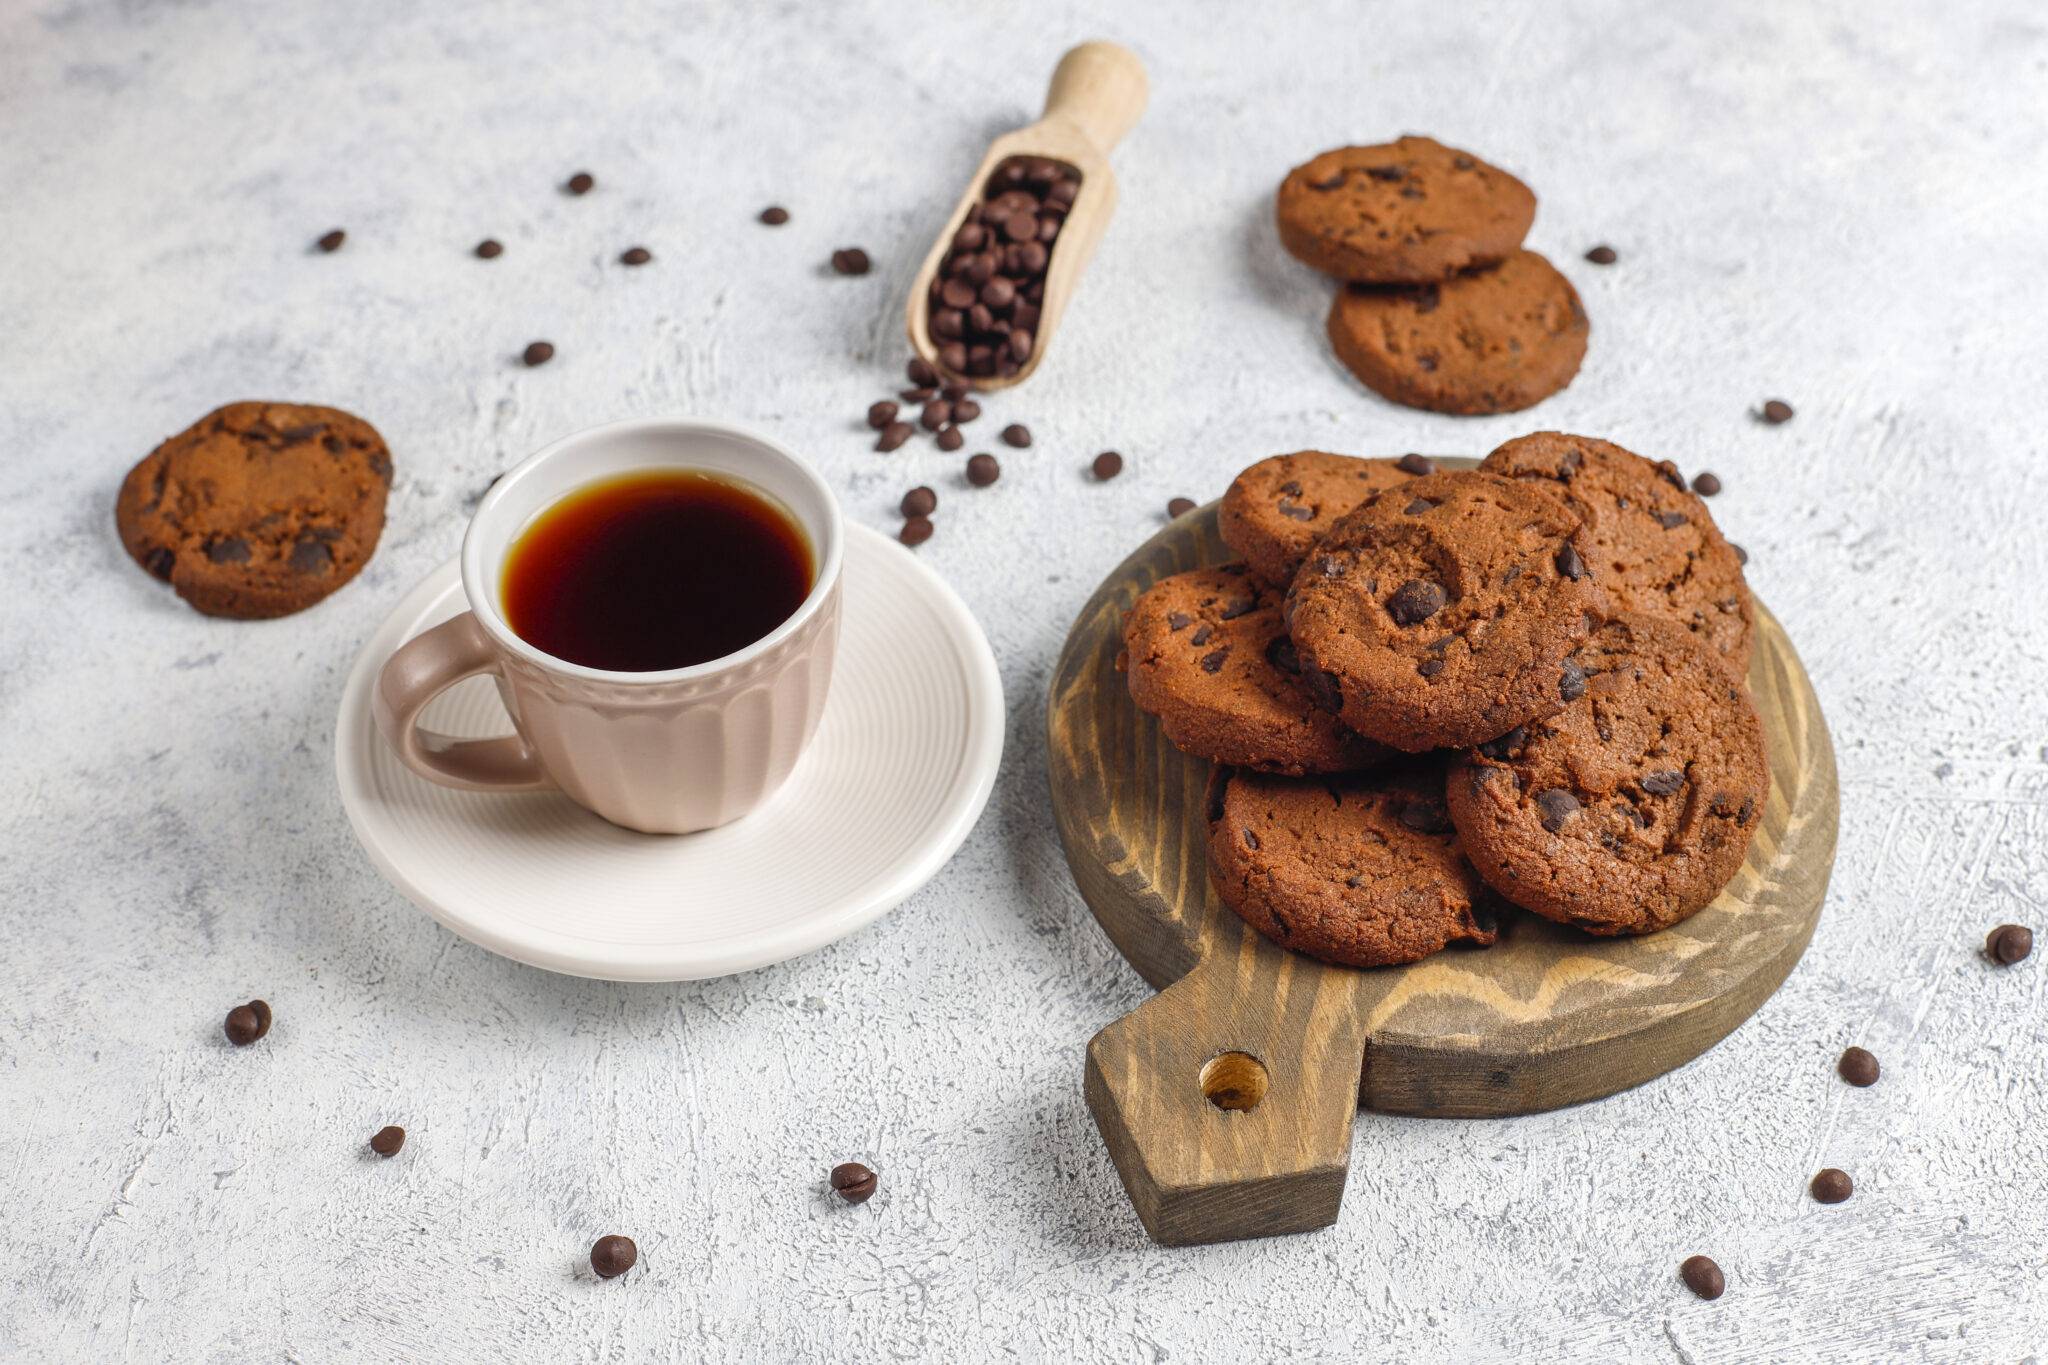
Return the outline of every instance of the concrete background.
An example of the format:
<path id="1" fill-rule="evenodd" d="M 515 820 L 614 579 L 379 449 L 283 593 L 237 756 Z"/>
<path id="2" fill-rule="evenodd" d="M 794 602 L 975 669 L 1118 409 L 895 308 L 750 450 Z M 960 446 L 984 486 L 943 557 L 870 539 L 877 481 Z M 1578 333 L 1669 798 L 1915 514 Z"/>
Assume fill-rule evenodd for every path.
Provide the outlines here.
<path id="1" fill-rule="evenodd" d="M 1164 5 L 743 6 L 14 0 L 0 14 L 0 914 L 0 1356 L 30 1359 L 1275 1359 L 1288 1357 L 2015 1360 L 2048 1341 L 2044 961 L 1995 970 L 1978 945 L 2004 919 L 2048 929 L 2048 539 L 2041 526 L 2048 301 L 2048 16 L 2026 3 Z M 1296 1239 L 1176 1252 L 1150 1246 L 1129 1210 L 1079 1094 L 1085 1039 L 1145 997 L 1070 888 L 1043 796 L 1042 690 L 1066 625 L 1100 575 L 1160 524 L 1170 495 L 1215 496 L 1242 463 L 1285 448 L 1474 452 L 1537 426 L 1599 434 L 1727 480 L 1714 507 L 1805 655 L 1834 729 L 1843 778 L 1842 851 L 1819 936 L 1787 987 L 1723 1046 L 1640 1091 L 1567 1112 L 1498 1123 L 1361 1119 L 1343 1221 Z M 803 961 L 699 986 L 630 988 L 544 975 L 455 941 L 378 880 L 348 834 L 330 774 L 335 702 L 355 648 L 407 587 L 456 550 L 466 510 L 497 471 L 571 428 L 664 411 L 759 423 L 817 457 L 858 519 L 889 528 L 902 489 L 931 481 L 943 500 L 926 555 L 976 608 L 1000 658 L 1013 716 L 999 791 L 969 845 L 931 886 L 874 928 Z M 1272 185 L 1315 150 L 1413 129 L 1467 146 L 1523 175 L 1543 198 L 1532 240 L 1580 283 L 1595 329 L 1577 384 L 1529 415 L 1462 421 L 1386 406 L 1336 368 L 1319 338 L 1328 287 L 1280 253 L 1267 217 Z M 1098 34 L 1130 42 L 1151 65 L 1153 106 L 1115 158 L 1125 203 L 1039 378 L 989 403 L 968 454 L 1020 419 L 1040 438 L 979 493 L 927 442 L 876 456 L 858 417 L 898 383 L 901 293 L 986 138 L 1029 118 L 1060 49 Z M 340 404 L 382 429 L 399 466 L 383 547 L 359 582 L 302 616 L 251 625 L 201 619 L 124 560 L 110 522 L 117 481 L 158 439 L 246 396 Z M 881 1169 L 882 1194 L 850 1211 L 820 1192 L 827 1167 L 854 1156 Z M 610 1284 L 582 1268 L 594 1236 L 636 1236 L 643 1268 Z M 221 1014 L 256 993 L 278 1010 L 264 1044 L 228 1049 Z M 1696 1250 L 1726 1267 L 1727 1297 L 1699 1303 L 1674 1272 Z M 1851 1041 L 1883 1059 L 1882 1084 L 1851 1091 L 1832 1072 Z M 1812 1204 L 1805 1182 L 1831 1163 L 1858 1181 L 1848 1205 Z M 380 1164 L 362 1146 L 387 1121 L 412 1131 L 402 1157 Z M 864 280 L 822 273 L 845 244 L 875 256 Z M 1097 486 L 1086 462 L 1113 445 L 1129 471 Z M 1799 408 L 1782 429 L 1748 416 L 1771 395 Z M 560 355 L 532 372 L 513 357 L 540 336 Z M 576 201 L 553 187 L 586 167 L 600 188 Z"/>

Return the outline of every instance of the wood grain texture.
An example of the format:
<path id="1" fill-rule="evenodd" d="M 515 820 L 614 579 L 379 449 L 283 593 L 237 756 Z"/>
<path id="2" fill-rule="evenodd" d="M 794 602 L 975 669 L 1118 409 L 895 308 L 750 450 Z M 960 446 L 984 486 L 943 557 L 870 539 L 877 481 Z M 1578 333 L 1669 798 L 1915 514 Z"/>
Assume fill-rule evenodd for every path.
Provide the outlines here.
<path id="1" fill-rule="evenodd" d="M 1131 702 L 1115 663 L 1124 611 L 1157 578 L 1231 557 L 1217 535 L 1213 505 L 1178 519 L 1125 561 L 1099 588 L 1072 628 L 1052 683 L 1048 712 L 1049 766 L 1056 821 L 1079 890 L 1119 950 L 1162 994 L 1102 1031 L 1089 1046 L 1086 1082 L 1090 1105 L 1146 1227 L 1161 1242 L 1207 1241 L 1323 1226 L 1335 1217 L 1348 1159 L 1350 1106 L 1439 1117 L 1515 1115 L 1591 1100 L 1645 1082 L 1698 1055 L 1749 1016 L 1787 976 L 1815 929 L 1832 866 L 1838 817 L 1835 763 L 1827 729 L 1799 659 L 1778 623 L 1759 603 L 1757 646 L 1750 679 L 1771 747 L 1773 790 L 1746 865 L 1716 901 L 1680 926 L 1643 938 L 1599 940 L 1528 914 L 1510 914 L 1494 948 L 1448 951 L 1409 966 L 1363 971 L 1323 964 L 1267 942 L 1218 899 L 1206 874 L 1204 802 L 1209 763 L 1180 754 Z M 1207 1058 L 1234 1048 L 1261 1058 L 1272 1075 L 1268 1099 L 1250 1114 L 1219 1110 L 1205 1098 L 1196 1077 Z"/>

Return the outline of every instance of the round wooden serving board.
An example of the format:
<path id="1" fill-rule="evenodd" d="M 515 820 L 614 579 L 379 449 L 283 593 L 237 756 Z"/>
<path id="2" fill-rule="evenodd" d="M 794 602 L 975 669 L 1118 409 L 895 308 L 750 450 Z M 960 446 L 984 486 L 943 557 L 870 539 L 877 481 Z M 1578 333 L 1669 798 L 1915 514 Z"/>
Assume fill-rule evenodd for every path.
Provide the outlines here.
<path id="1" fill-rule="evenodd" d="M 1178 518 L 1122 563 L 1097 590 L 1068 635 L 1051 688 L 1048 709 L 1050 783 L 1057 824 L 1077 887 L 1120 952 L 1162 993 L 1091 1040 L 1085 1076 L 1088 1102 L 1140 1217 L 1153 1238 L 1171 1245 L 1304 1230 L 1334 1222 L 1341 1199 L 1357 1105 L 1390 1113 L 1452 1117 L 1524 1114 L 1601 1097 L 1654 1078 L 1701 1053 L 1749 1016 L 1787 976 L 1812 936 L 1836 849 L 1838 797 L 1832 744 L 1809 681 L 1782 627 L 1759 602 L 1750 682 L 1771 750 L 1773 789 L 1745 867 L 1713 904 L 1679 926 L 1642 938 L 1598 939 L 1518 911 L 1503 919 L 1500 942 L 1487 950 L 1450 950 L 1408 966 L 1361 970 L 1328 965 L 1269 943 L 1216 897 L 1206 871 L 1204 797 L 1210 764 L 1178 752 L 1131 701 L 1117 666 L 1123 614 L 1160 577 L 1232 558 L 1218 535 L 1214 504 Z"/>

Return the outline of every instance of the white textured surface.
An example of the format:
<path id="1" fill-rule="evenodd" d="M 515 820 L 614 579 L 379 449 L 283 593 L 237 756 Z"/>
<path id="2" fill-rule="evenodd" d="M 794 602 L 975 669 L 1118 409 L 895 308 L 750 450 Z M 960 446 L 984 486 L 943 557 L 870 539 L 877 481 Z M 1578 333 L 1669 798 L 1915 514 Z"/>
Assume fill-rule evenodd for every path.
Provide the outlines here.
<path id="1" fill-rule="evenodd" d="M 0 807 L 0 1357 L 94 1359 L 542 1358 L 1228 1360 L 1290 1356 L 2016 1359 L 2048 1341 L 2047 963 L 1992 970 L 1976 947 L 1999 920 L 2048 921 L 2048 537 L 2042 530 L 2048 19 L 2020 0 L 1273 6 L 1128 4 L 1099 24 L 1072 6 L 269 3 L 19 0 L 0 7 L 0 740 L 8 776 Z M 1845 792 L 1836 888 L 1807 961 L 1751 1024 L 1682 1072 L 1596 1106 L 1515 1121 L 1361 1121 L 1341 1224 L 1293 1241 L 1167 1252 L 1144 1240 L 1081 1104 L 1082 1044 L 1145 994 L 1081 907 L 1062 869 L 1043 794 L 1041 689 L 1071 613 L 1176 493 L 1210 497 L 1249 458 L 1287 448 L 1479 450 L 1537 424 L 1601 434 L 1728 480 L 1716 509 L 1807 658 L 1836 733 Z M 545 975 L 464 946 L 379 881 L 344 827 L 328 760 L 336 698 L 353 650 L 409 584 L 454 552 L 466 507 L 499 469 L 574 426 L 669 410 L 766 425 L 825 462 L 853 517 L 883 527 L 909 483 L 940 489 L 939 535 L 922 550 L 978 610 L 1011 697 L 1010 746 L 994 803 L 961 855 L 905 908 L 845 943 L 788 966 L 692 987 L 620 987 Z M 1381 405 L 1335 370 L 1318 336 L 1327 287 L 1282 257 L 1267 222 L 1268 192 L 1289 164 L 1327 145 L 1407 129 L 1428 131 L 1523 172 L 1543 197 L 1534 237 L 1583 287 L 1595 332 L 1578 384 L 1530 416 L 1463 422 Z M 899 291 L 988 134 L 1026 118 L 1061 46 L 1098 32 L 1133 43 L 1153 69 L 1153 107 L 1117 157 L 1124 207 L 1040 377 L 988 406 L 974 447 L 1016 417 L 1039 434 L 993 490 L 967 491 L 928 443 L 874 456 L 856 420 L 900 365 Z M 313 612 L 252 626 L 199 619 L 125 561 L 109 526 L 114 487 L 133 459 L 217 403 L 247 396 L 337 402 L 381 427 L 400 469 L 384 545 L 361 580 Z M 221 1042 L 224 1009 L 259 992 L 278 1009 L 271 1038 L 243 1052 Z M 619 1284 L 578 1268 L 593 1237 L 635 1235 L 644 1266 Z M 882 1170 L 874 1203 L 834 1208 L 821 1174 L 849 1156 Z M 1725 1265 L 1728 1297 L 1695 1302 L 1673 1272 L 1696 1249 Z M 1854 1040 L 1883 1058 L 1883 1083 L 1851 1091 L 1831 1063 Z M 1824 1209 L 1803 1188 L 1825 1163 L 1856 1175 L 1856 1198 Z M 879 262 L 861 281 L 821 274 L 829 250 L 858 242 Z M 394 1162 L 361 1154 L 383 1122 L 413 1133 Z M 1782 430 L 1744 416 L 1772 394 L 1800 408 Z M 1108 487 L 1083 472 L 1111 444 L 1131 463 Z M 545 370 L 512 360 L 537 335 L 560 347 Z M 586 166 L 601 184 L 581 201 L 551 187 Z M 986 71 L 978 44 L 1014 53 L 1024 75 Z M 1601 272 L 1576 257 L 1603 239 L 1623 260 Z M 305 249 L 336 224 L 351 238 L 332 258 Z M 796 215 L 778 232 L 750 220 L 772 200 Z M 657 256 L 637 273 L 611 263 L 634 242 Z M 486 233 L 508 244 L 496 263 L 466 255 Z"/>

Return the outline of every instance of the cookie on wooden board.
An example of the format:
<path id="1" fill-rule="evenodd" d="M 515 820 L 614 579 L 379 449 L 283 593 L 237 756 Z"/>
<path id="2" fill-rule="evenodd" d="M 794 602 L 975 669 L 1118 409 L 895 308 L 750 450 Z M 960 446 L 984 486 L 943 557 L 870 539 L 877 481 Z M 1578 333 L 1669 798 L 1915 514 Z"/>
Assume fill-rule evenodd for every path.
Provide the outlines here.
<path id="1" fill-rule="evenodd" d="M 1305 680 L 1355 731 L 1409 752 L 1476 745 L 1575 700 L 1584 683 L 1571 656 L 1607 611 L 1607 601 L 1585 566 L 1582 524 L 1565 504 L 1535 486 L 1471 470 L 1433 474 L 1375 495 L 1339 522 L 1302 567 L 1286 597 L 1287 620 Z"/>
<path id="2" fill-rule="evenodd" d="M 1264 586 L 1240 564 L 1189 571 L 1162 579 L 1140 596 L 1126 619 L 1124 637 L 1128 687 L 1136 705 L 1157 717 L 1168 738 L 1184 752 L 1262 771 L 1297 774 L 1347 771 L 1385 760 L 1389 752 L 1351 732 L 1303 687 L 1282 618 L 1280 593 Z"/>
<path id="3" fill-rule="evenodd" d="M 1538 914 L 1601 935 L 1643 934 L 1674 925 L 1708 904 L 1740 869 L 1769 793 L 1770 775 L 1761 721 L 1738 678 L 1684 626 L 1661 617 L 1630 613 L 1604 624 L 1578 655 L 1588 681 L 1574 704 L 1464 755 L 1447 783 L 1448 806 L 1472 865 L 1503 897 Z"/>
<path id="4" fill-rule="evenodd" d="M 1544 486 L 1567 502 L 1585 523 L 1589 563 L 1616 610 L 1662 615 L 1682 623 L 1739 672 L 1746 671 L 1752 648 L 1752 606 L 1738 555 L 1718 529 L 1705 503 L 1688 490 L 1674 463 L 1654 463 L 1612 442 L 1555 432 L 1539 432 L 1507 441 L 1486 457 L 1481 469 Z"/>
<path id="5" fill-rule="evenodd" d="M 1502 261 L 1520 246 L 1535 215 L 1536 197 L 1519 179 L 1467 153 L 1412 134 L 1389 144 L 1341 148 L 1323 153 L 1288 173 L 1276 196 L 1276 221 L 1282 243 L 1298 260 L 1340 280 L 1380 283 L 1427 283 Z"/>
<path id="6" fill-rule="evenodd" d="M 1442 763 L 1410 760 L 1375 772 L 1320 779 L 1278 777 L 1219 769 L 1211 781 L 1208 865 L 1220 898 L 1272 941 L 1329 962 L 1368 967 L 1416 961 L 1456 942 L 1490 945 L 1498 935 L 1494 897 L 1459 852 L 1457 837 L 1444 805 Z"/>
<path id="7" fill-rule="evenodd" d="M 1434 468 L 1424 457 L 1409 455 L 1398 460 L 1365 458 L 1305 449 L 1264 459 L 1246 468 L 1233 481 L 1218 509 L 1218 527 L 1223 540 L 1265 582 L 1284 591 L 1312 546 L 1343 516 L 1372 494 Z"/>
<path id="8" fill-rule="evenodd" d="M 1457 415 L 1482 415 L 1522 410 L 1564 389 L 1576 375 L 1586 350 L 1590 324 L 1574 287 L 1545 258 L 1522 249 L 1495 268 L 1463 274 L 1437 284 L 1406 287 L 1348 285 L 1334 298 L 1327 320 L 1327 334 L 1338 358 L 1363 384 L 1392 401 L 1416 408 Z"/>
<path id="9" fill-rule="evenodd" d="M 310 606 L 353 578 L 373 553 L 382 530 L 393 465 L 386 445 L 370 424 L 337 409 L 299 404 L 240 402 L 218 409 L 157 447 L 128 473 L 117 498 L 116 523 L 125 548 L 146 571 L 171 584 L 190 605 L 208 615 L 245 619 L 279 617 Z"/>

